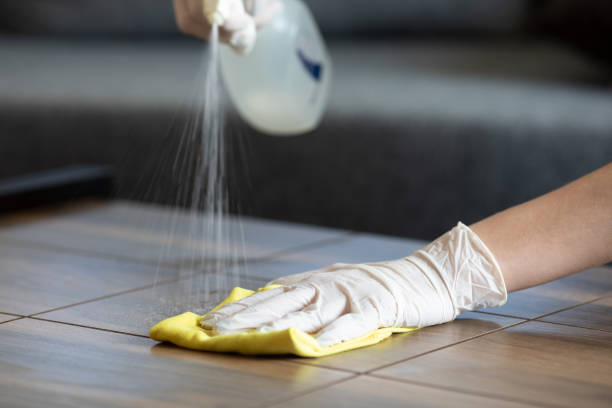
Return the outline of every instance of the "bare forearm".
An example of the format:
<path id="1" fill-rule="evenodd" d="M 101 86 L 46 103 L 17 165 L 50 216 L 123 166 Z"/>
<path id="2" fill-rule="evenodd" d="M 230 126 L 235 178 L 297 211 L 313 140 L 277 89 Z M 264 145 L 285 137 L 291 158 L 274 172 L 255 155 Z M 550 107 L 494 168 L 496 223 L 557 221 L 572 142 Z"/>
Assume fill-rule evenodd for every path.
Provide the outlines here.
<path id="1" fill-rule="evenodd" d="M 544 283 L 590 267 L 612 261 L 612 163 L 557 190 L 489 217 L 471 226 L 494 254 L 502 270 L 508 291 L 514 291 Z"/>

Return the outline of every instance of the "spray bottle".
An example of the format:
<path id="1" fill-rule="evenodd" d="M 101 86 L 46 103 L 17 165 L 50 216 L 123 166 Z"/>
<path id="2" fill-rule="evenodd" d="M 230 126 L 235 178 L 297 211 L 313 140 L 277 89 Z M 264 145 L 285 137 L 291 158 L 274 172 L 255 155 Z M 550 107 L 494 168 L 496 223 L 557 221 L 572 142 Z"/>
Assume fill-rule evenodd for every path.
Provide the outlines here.
<path id="1" fill-rule="evenodd" d="M 256 43 L 248 55 L 240 55 L 227 46 L 221 47 L 219 51 L 222 75 L 228 92 L 233 103 L 242 118 L 258 131 L 279 136 L 300 134 L 313 130 L 320 122 L 327 103 L 332 73 L 332 64 L 323 39 L 311 12 L 301 0 L 281 0 L 282 6 L 272 20 L 258 30 Z M 218 0 L 214 11 L 209 11 L 207 15 L 211 23 L 222 24 L 224 15 L 228 15 L 230 4 L 224 0 Z"/>

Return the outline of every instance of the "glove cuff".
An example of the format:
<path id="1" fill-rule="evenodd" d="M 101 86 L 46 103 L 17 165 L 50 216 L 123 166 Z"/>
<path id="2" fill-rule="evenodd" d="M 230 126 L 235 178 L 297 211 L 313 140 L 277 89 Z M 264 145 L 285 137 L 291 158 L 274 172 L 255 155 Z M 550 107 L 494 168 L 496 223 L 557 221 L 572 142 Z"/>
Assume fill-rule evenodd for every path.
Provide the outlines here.
<path id="1" fill-rule="evenodd" d="M 455 316 L 467 311 L 503 305 L 507 299 L 507 292 L 501 269 L 494 256 L 481 239 L 467 226 L 460 222 L 457 226 L 414 254 L 437 272 L 444 283 L 452 301 L 455 312 Z"/>

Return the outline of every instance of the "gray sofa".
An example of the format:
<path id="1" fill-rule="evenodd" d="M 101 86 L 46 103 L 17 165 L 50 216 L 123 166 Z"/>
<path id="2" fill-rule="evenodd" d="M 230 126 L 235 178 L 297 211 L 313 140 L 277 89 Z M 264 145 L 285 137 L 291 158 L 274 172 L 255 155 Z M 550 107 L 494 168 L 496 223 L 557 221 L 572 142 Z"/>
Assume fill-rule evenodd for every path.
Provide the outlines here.
<path id="1" fill-rule="evenodd" d="M 532 2 L 508 2 L 492 7 L 487 0 L 462 2 L 448 1 L 421 2 L 385 0 L 375 14 L 367 1 L 310 1 L 329 41 L 335 72 L 329 108 L 320 127 L 310 134 L 285 139 L 262 135 L 247 127 L 228 106 L 228 134 L 232 209 L 253 215 L 427 239 L 434 238 L 459 220 L 468 223 L 555 188 L 610 161 L 612 154 L 612 76 L 609 64 L 529 27 L 533 12 Z M 174 160 L 183 124 L 192 116 L 190 101 L 205 45 L 177 34 L 169 1 L 78 1 L 30 1 L 0 3 L 0 23 L 5 30 L 0 40 L 0 178 L 79 163 L 109 164 L 115 167 L 117 197 L 182 205 L 179 192 L 189 186 L 189 179 L 178 174 Z"/>

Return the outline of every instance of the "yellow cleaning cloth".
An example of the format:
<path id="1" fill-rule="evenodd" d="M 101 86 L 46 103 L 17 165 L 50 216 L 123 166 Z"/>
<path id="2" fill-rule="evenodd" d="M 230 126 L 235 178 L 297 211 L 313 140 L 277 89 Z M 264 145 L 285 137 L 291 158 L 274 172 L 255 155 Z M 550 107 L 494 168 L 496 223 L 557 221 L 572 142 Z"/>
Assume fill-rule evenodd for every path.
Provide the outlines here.
<path id="1" fill-rule="evenodd" d="M 375 344 L 395 333 L 413 331 L 417 328 L 401 328 L 397 327 L 381 328 L 363 336 L 328 347 L 323 347 L 318 344 L 314 337 L 298 329 L 292 328 L 280 331 L 261 333 L 254 331 L 225 335 L 214 335 L 211 330 L 204 329 L 197 324 L 203 316 L 188 312 L 163 320 L 150 329 L 150 338 L 159 341 L 168 341 L 176 345 L 190 349 L 220 352 L 235 352 L 243 354 L 292 354 L 303 357 L 320 357 Z M 236 301 L 256 293 L 250 290 L 236 287 L 224 301 L 214 308 L 211 312 L 228 303 Z M 279 286 L 271 286 L 259 290 L 267 290 Z"/>

